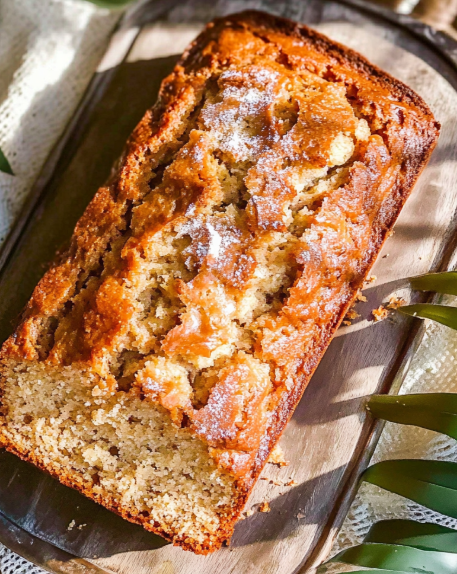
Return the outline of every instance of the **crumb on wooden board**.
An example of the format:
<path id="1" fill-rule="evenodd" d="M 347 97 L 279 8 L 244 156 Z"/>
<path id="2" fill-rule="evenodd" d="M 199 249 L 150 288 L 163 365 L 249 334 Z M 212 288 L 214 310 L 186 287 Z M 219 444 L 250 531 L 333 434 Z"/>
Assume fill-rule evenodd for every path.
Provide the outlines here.
<path id="1" fill-rule="evenodd" d="M 395 295 L 390 296 L 388 302 L 380 305 L 378 308 L 373 310 L 372 313 L 375 322 L 384 321 L 389 315 L 389 311 L 396 310 L 402 306 L 406 304 L 406 301 L 402 298 Z"/>
<path id="2" fill-rule="evenodd" d="M 245 510 L 241 515 L 239 519 L 240 520 L 244 520 L 254 515 L 255 514 L 255 510 L 251 508 L 252 509 Z"/>
<path id="3" fill-rule="evenodd" d="M 270 505 L 269 502 L 265 501 L 259 504 L 259 512 L 267 513 L 271 511 Z"/>
<path id="4" fill-rule="evenodd" d="M 389 301 L 387 305 L 387 309 L 395 310 L 402 306 L 406 304 L 406 301 L 402 298 L 395 295 L 392 295 L 389 299 Z"/>
<path id="5" fill-rule="evenodd" d="M 259 478 L 265 481 L 269 481 L 269 485 L 288 487 L 297 485 L 297 482 L 291 478 L 290 479 L 286 481 L 282 481 L 270 478 L 270 477 L 263 476 Z"/>
<path id="6" fill-rule="evenodd" d="M 362 294 L 361 290 L 359 290 L 356 295 L 355 300 L 355 301 L 360 302 L 367 302 L 367 298 Z"/>
<path id="7" fill-rule="evenodd" d="M 359 318 L 360 316 L 360 314 L 358 313 L 351 307 L 346 314 L 345 318 L 349 320 L 353 320 Z"/>
<path id="8" fill-rule="evenodd" d="M 289 465 L 289 461 L 285 460 L 285 456 L 281 447 L 282 446 L 276 445 L 269 455 L 267 463 L 274 464 L 281 467 L 283 466 L 287 466 Z"/>
<path id="9" fill-rule="evenodd" d="M 372 311 L 373 319 L 374 317 L 374 322 L 379 322 L 384 320 L 388 317 L 389 313 L 386 307 L 382 305 L 380 305 L 380 306 Z"/>

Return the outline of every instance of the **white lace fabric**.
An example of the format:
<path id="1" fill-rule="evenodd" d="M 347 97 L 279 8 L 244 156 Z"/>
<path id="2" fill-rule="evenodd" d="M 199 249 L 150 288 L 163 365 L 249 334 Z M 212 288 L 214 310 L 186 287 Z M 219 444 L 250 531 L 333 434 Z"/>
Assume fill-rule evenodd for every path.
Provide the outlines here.
<path id="1" fill-rule="evenodd" d="M 0 147 L 11 163 L 15 176 L 0 173 L 0 244 L 4 239 L 10 228 L 47 157 L 70 119 L 104 52 L 111 32 L 120 14 L 96 7 L 83 0 L 0 0 Z M 0 545 L 0 574 L 37 574 L 43 571 Z"/>
<path id="2" fill-rule="evenodd" d="M 17 555 L 6 548 L 2 545 L 0 545 L 0 574 L 44 574 L 45 571 Z"/>

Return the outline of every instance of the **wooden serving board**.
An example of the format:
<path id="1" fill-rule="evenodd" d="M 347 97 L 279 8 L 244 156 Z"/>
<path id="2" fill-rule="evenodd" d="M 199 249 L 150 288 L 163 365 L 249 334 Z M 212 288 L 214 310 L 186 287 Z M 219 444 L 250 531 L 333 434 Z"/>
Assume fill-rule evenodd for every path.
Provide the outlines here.
<path id="1" fill-rule="evenodd" d="M 207 557 L 193 556 L 122 520 L 7 453 L 0 453 L 0 541 L 53 572 L 116 572 L 120 574 L 262 574 L 308 572 L 328 551 L 354 494 L 358 476 L 372 453 L 377 437 L 376 427 L 363 409 L 368 394 L 391 389 L 400 380 L 418 335 L 418 323 L 399 315 L 378 324 L 371 321 L 371 311 L 395 293 L 409 299 L 404 277 L 447 267 L 454 249 L 457 201 L 456 123 L 457 97 L 457 68 L 452 59 L 457 52 L 457 44 L 423 25 L 391 16 L 359 2 L 309 0 L 305 2 L 225 1 L 186 0 L 177 2 L 144 2 L 126 14 L 81 105 L 63 139 L 51 157 L 0 257 L 0 338 L 8 337 L 15 319 L 55 251 L 67 241 L 75 223 L 99 185 L 103 183 L 132 128 L 155 99 L 161 79 L 172 69 L 177 56 L 208 19 L 248 7 L 262 9 L 313 25 L 336 40 L 354 48 L 419 92 L 442 123 L 442 134 L 432 158 L 372 271 L 378 279 L 364 291 L 368 301 L 357 305 L 361 318 L 338 331 L 280 442 L 290 464 L 280 469 L 268 464 L 248 503 L 256 512 L 238 524 L 230 546 Z M 271 512 L 257 513 L 257 505 L 269 500 Z M 73 519 L 76 527 L 67 530 Z"/>

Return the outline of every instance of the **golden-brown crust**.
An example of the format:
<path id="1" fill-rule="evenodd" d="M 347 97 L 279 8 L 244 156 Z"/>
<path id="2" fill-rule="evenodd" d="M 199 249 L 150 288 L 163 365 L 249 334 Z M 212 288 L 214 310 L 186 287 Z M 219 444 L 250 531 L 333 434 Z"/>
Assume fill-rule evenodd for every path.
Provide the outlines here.
<path id="1" fill-rule="evenodd" d="M 366 236 L 365 255 L 341 299 L 338 314 L 319 326 L 319 331 L 314 337 L 314 345 L 294 372 L 294 384 L 289 390 L 281 389 L 274 411 L 249 471 L 239 474 L 237 503 L 231 519 L 225 523 L 211 544 L 203 544 L 174 537 L 147 522 L 147 517 L 136 516 L 113 501 L 95 495 L 88 484 L 78 483 L 72 476 L 59 473 L 43 464 L 32 452 L 22 452 L 15 444 L 5 444 L 6 448 L 56 476 L 63 483 L 73 487 L 129 520 L 138 523 L 183 547 L 203 554 L 215 549 L 229 536 L 251 490 L 271 451 L 284 429 L 333 335 L 353 302 L 414 184 L 426 164 L 438 137 L 439 127 L 428 107 L 416 93 L 372 64 L 355 52 L 302 25 L 259 12 L 249 11 L 218 20 L 210 24 L 185 53 L 172 74 L 163 83 L 158 104 L 143 119 L 130 138 L 126 151 L 108 185 L 100 190 L 77 225 L 68 257 L 61 265 L 51 270 L 37 286 L 20 327 L 2 349 L 1 358 L 16 357 L 28 360 L 39 359 L 36 342 L 36 333 L 43 320 L 70 297 L 83 269 L 95 269 L 99 255 L 113 238 L 120 237 L 127 224 L 128 213 L 147 181 L 144 173 L 139 175 L 139 158 L 150 158 L 148 177 L 153 176 L 160 161 L 179 147 L 179 140 L 185 129 L 184 121 L 199 103 L 211 76 L 229 63 L 242 63 L 248 53 L 261 49 L 292 71 L 308 71 L 322 78 L 343 84 L 361 114 L 371 119 L 372 129 L 390 154 L 389 161 L 398 168 L 393 185 L 385 191 L 382 203 L 370 223 L 371 234 Z M 104 293 L 97 293 L 98 315 L 93 309 L 67 323 L 61 346 L 54 349 L 50 360 L 56 362 L 89 361 L 102 376 L 106 370 L 99 349 L 108 347 L 129 321 L 130 306 L 121 306 L 122 296 L 116 297 L 117 290 L 121 290 L 121 275 L 113 275 Z M 153 231 L 183 213 L 192 202 L 205 202 L 205 183 L 212 179 L 211 169 L 207 166 L 198 176 L 202 182 L 197 196 L 184 193 L 178 183 L 169 182 L 168 193 L 174 194 L 174 212 L 159 202 L 141 216 Z M 167 349 L 175 345 L 179 331 L 167 337 Z M 368 164 L 370 160 L 368 149 L 361 149 L 358 156 Z M 133 257 L 127 263 L 132 270 L 137 263 Z M 90 333 L 78 339 L 74 335 L 77 331 Z M 270 220 L 266 217 L 263 225 L 268 226 Z M 283 320 L 290 322 L 283 312 Z"/>

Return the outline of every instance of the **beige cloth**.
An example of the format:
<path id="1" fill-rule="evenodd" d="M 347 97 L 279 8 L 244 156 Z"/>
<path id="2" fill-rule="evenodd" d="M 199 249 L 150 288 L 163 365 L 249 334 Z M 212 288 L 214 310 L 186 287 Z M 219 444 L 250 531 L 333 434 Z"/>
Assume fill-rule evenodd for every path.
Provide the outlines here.
<path id="1" fill-rule="evenodd" d="M 118 14 L 97 8 L 84 0 L 0 0 L 0 146 L 9 160 L 15 173 L 15 177 L 0 173 L 0 242 L 4 238 L 48 155 L 75 109 L 104 51 L 109 34 L 118 18 Z"/>

